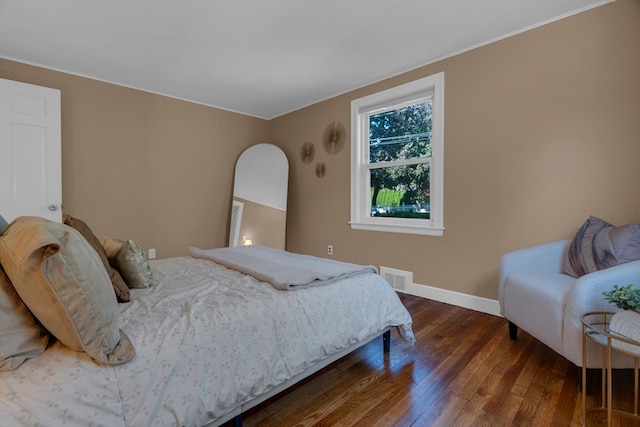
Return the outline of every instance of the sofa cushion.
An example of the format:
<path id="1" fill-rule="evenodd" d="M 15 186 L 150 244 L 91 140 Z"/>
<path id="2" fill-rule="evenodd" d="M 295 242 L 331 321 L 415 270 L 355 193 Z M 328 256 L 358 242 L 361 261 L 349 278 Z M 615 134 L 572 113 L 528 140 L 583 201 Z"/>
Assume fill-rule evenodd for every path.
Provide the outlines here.
<path id="1" fill-rule="evenodd" d="M 622 226 L 616 227 L 597 217 L 590 216 L 577 232 L 570 244 L 565 265 L 565 273 L 574 277 L 579 277 L 593 272 L 640 259 L 640 222 L 633 223 Z"/>

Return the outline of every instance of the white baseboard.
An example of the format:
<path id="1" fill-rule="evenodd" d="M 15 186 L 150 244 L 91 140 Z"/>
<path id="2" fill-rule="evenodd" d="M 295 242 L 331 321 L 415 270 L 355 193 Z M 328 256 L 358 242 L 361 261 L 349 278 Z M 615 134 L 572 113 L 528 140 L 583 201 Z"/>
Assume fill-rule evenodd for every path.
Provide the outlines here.
<path id="1" fill-rule="evenodd" d="M 499 302 L 495 300 L 443 289 L 425 285 L 410 283 L 405 290 L 396 290 L 400 292 L 441 302 L 501 317 L 500 312 Z"/>

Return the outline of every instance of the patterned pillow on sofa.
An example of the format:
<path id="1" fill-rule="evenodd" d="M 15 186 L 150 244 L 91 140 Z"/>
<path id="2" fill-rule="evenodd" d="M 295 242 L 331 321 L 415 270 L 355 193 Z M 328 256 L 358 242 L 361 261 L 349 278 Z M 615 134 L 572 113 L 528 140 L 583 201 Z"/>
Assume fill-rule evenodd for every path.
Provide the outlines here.
<path id="1" fill-rule="evenodd" d="M 574 277 L 579 277 L 593 272 L 640 259 L 640 221 L 622 226 L 616 227 L 597 217 L 590 216 L 577 232 L 569 246 L 568 257 L 565 267 L 565 273 Z"/>

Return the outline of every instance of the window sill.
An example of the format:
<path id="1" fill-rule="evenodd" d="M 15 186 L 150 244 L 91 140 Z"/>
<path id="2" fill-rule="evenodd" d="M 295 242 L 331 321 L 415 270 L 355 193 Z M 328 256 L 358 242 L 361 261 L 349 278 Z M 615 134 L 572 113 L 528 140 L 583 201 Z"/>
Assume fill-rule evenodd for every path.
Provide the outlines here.
<path id="1" fill-rule="evenodd" d="M 408 224 L 385 224 L 366 222 L 357 222 L 353 221 L 349 223 L 352 229 L 384 232 L 388 232 L 410 234 L 436 236 L 443 236 L 444 232 L 444 227 L 424 226 L 420 226 Z"/>

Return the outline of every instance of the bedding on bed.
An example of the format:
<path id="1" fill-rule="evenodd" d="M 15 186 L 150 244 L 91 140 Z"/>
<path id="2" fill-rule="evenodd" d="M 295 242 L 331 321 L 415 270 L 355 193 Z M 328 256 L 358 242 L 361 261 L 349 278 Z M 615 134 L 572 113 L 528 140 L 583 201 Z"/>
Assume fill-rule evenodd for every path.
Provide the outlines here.
<path id="1" fill-rule="evenodd" d="M 45 426 L 61 424 L 75 426 L 119 426 L 162 425 L 202 426 L 225 415 L 242 403 L 257 397 L 330 355 L 390 326 L 396 326 L 403 337 L 413 342 L 410 316 L 391 287 L 377 274 L 365 273 L 324 285 L 301 289 L 295 292 L 282 292 L 267 283 L 211 261 L 189 257 L 151 261 L 155 284 L 147 289 L 131 289 L 131 302 L 119 304 L 118 326 L 131 340 L 136 350 L 135 358 L 124 364 L 112 366 L 96 363 L 85 353 L 70 350 L 59 342 L 55 342 L 42 354 L 27 361 L 16 370 L 0 373 L 0 425 L 23 426 Z"/>
<path id="2" fill-rule="evenodd" d="M 327 284 L 337 280 L 368 272 L 377 273 L 377 269 L 373 266 L 360 265 L 284 251 L 259 245 L 250 245 L 252 246 L 229 247 L 204 250 L 193 247 L 188 248 L 190 253 L 194 257 L 212 260 L 225 266 L 250 275 L 258 279 L 270 283 L 278 290 L 291 290 L 311 286 Z"/>

